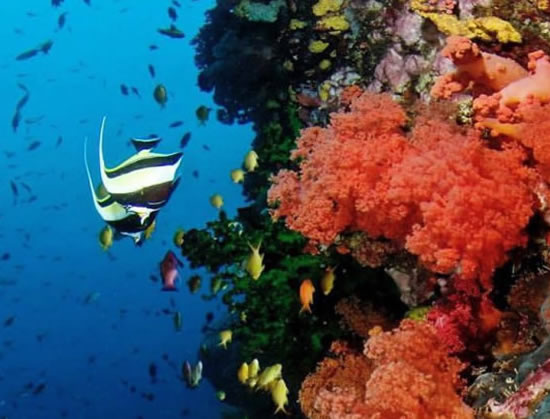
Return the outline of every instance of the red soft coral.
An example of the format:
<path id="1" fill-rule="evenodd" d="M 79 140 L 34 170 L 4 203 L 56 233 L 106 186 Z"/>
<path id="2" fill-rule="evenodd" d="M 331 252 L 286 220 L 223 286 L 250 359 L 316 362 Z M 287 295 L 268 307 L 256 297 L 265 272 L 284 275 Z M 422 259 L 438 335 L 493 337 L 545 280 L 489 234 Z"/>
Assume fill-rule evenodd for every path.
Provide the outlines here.
<path id="1" fill-rule="evenodd" d="M 346 231 L 363 231 L 373 238 L 384 236 L 405 247 L 433 271 L 445 274 L 455 273 L 466 279 L 480 278 L 485 289 L 490 288 L 489 280 L 495 268 L 506 261 L 508 249 L 525 244 L 526 238 L 523 230 L 532 214 L 535 201 L 531 189 L 533 185 L 533 171 L 523 166 L 524 153 L 516 147 L 493 150 L 486 147 L 474 131 L 462 132 L 450 124 L 436 119 L 419 118 L 410 139 L 402 130 L 405 119 L 404 111 L 387 96 L 365 93 L 352 103 L 350 112 L 332 114 L 329 128 L 311 128 L 304 131 L 293 157 L 301 159 L 299 173 L 284 171 L 275 176 L 268 197 L 270 203 L 279 205 L 272 213 L 275 218 L 284 217 L 289 228 L 300 232 L 315 242 L 330 245 L 339 233 Z"/>
<path id="2" fill-rule="evenodd" d="M 451 353 L 458 353 L 466 351 L 475 352 L 487 342 L 493 335 L 501 320 L 502 313 L 496 309 L 487 295 L 477 298 L 461 293 L 454 293 L 436 304 L 427 315 L 427 319 L 433 324 L 437 331 L 440 339 L 446 346 Z"/>
<path id="3" fill-rule="evenodd" d="M 364 391 L 358 391 L 356 380 L 336 383 L 325 378 L 324 382 L 317 381 L 316 398 L 312 405 L 316 406 L 315 414 L 308 417 L 321 418 L 356 419 L 360 418 L 395 419 L 442 418 L 449 419 L 468 419 L 473 418 L 472 410 L 464 404 L 458 394 L 463 384 L 458 375 L 463 366 L 457 359 L 449 356 L 445 347 L 440 342 L 434 329 L 430 324 L 404 320 L 399 327 L 393 331 L 379 334 L 370 338 L 365 348 L 365 354 L 370 360 L 367 371 L 369 375 Z M 309 377 L 304 384 L 309 388 Z"/>

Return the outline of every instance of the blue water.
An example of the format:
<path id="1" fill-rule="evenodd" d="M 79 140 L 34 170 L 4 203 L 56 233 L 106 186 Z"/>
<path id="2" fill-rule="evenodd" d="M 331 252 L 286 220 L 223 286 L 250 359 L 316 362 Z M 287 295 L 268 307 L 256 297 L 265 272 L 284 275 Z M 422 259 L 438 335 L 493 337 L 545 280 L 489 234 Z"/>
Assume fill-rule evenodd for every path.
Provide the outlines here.
<path id="1" fill-rule="evenodd" d="M 218 192 L 225 198 L 225 209 L 231 216 L 243 202 L 241 187 L 230 183 L 229 170 L 239 166 L 254 136 L 249 126 L 223 126 L 213 118 L 204 126 L 199 126 L 194 113 L 199 104 L 215 108 L 210 95 L 199 92 L 190 41 L 204 22 L 204 12 L 215 4 L 212 0 L 182 1 L 177 24 L 186 34 L 185 40 L 171 39 L 156 33 L 157 28 L 171 24 L 166 11 L 171 1 L 131 0 L 92 0 L 91 8 L 82 1 L 68 0 L 56 9 L 47 0 L 3 1 L 0 7 L 0 80 L 1 86 L 0 139 L 0 254 L 9 253 L 11 257 L 0 264 L 0 417 L 19 418 L 180 418 L 184 409 L 190 418 L 218 418 L 222 405 L 205 379 L 197 390 L 189 390 L 180 379 L 180 365 L 186 359 L 195 363 L 206 312 L 213 311 L 218 318 L 224 314 L 220 301 L 204 302 L 199 294 L 190 295 L 184 283 L 179 293 L 165 293 L 148 276 L 158 273 L 158 264 L 168 249 L 174 250 L 171 237 L 177 228 L 201 227 L 218 213 L 209 203 L 209 196 Z M 117 241 L 107 254 L 99 248 L 97 234 L 104 224 L 94 209 L 86 179 L 82 157 L 84 137 L 89 137 L 88 153 L 95 182 L 99 182 L 97 143 L 101 116 L 107 115 L 105 154 L 109 167 L 118 163 L 134 152 L 127 144 L 128 137 L 158 133 L 163 139 L 158 152 L 177 152 L 183 132 L 192 131 L 192 138 L 184 153 L 180 184 L 168 205 L 160 213 L 153 237 L 138 249 L 130 239 Z M 30 90 L 30 99 L 22 110 L 22 121 L 15 134 L 10 126 L 16 104 L 24 93 L 16 84 L 22 83 Z M 48 55 L 40 54 L 28 60 L 16 61 L 15 56 L 50 39 L 55 42 Z M 170 306 L 171 297 L 183 315 L 183 331 L 175 332 L 171 316 L 161 312 Z M 164 83 L 170 96 L 164 110 L 151 97 L 155 84 Z M 138 87 L 141 97 L 120 94 L 120 84 Z M 147 370 L 152 361 L 158 366 L 158 383 L 152 383 Z M 56 30 L 59 13 L 68 11 L 66 27 Z M 24 387 L 28 383 L 47 385 L 39 395 Z M 92 291 L 100 294 L 96 302 L 83 304 Z M 14 203 L 10 180 L 20 186 Z M 174 120 L 184 120 L 182 128 L 167 128 Z M 150 77 L 147 64 L 155 65 L 156 79 Z M 27 147 L 36 140 L 42 144 L 30 152 Z M 33 125 L 23 120 L 45 116 Z M 153 402 L 143 397 L 141 393 L 154 393 Z M 2 324 L 11 316 L 16 316 L 10 327 Z M 161 359 L 166 353 L 177 369 Z M 182 275 L 185 282 L 191 273 L 184 267 Z M 208 287 L 208 277 L 203 278 L 203 293 Z M 64 137 L 61 146 L 55 147 L 58 136 Z M 33 191 L 28 193 L 20 183 L 26 183 Z M 149 50 L 150 43 L 160 47 L 156 51 Z M 192 176 L 194 169 L 200 171 L 199 179 Z M 202 149 L 206 143 L 212 151 Z"/>

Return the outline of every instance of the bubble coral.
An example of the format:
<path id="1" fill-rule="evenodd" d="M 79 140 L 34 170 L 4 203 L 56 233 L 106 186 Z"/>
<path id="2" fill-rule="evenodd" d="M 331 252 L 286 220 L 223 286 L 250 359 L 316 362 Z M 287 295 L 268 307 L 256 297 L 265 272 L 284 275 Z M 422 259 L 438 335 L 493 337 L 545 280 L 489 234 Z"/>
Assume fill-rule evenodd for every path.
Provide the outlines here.
<path id="1" fill-rule="evenodd" d="M 272 178 L 273 185 L 268 194 L 268 202 L 278 206 L 271 211 L 273 219 L 285 217 L 286 225 L 319 244 L 331 245 L 339 233 L 346 231 L 362 231 L 374 238 L 382 236 L 403 245 L 410 253 L 415 254 L 428 269 L 442 274 L 455 274 L 466 279 L 479 278 L 484 288 L 490 288 L 490 278 L 495 268 L 506 262 L 509 249 L 526 244 L 525 227 L 533 213 L 534 199 L 532 191 L 533 171 L 523 165 L 525 154 L 515 146 L 496 150 L 486 148 L 475 131 L 461 131 L 451 124 L 435 118 L 418 117 L 412 135 L 407 137 L 401 127 L 405 124 L 405 113 L 389 96 L 366 93 L 352 102 L 350 112 L 331 114 L 331 124 L 326 128 L 313 127 L 304 130 L 291 157 L 300 160 L 299 171 L 282 170 Z"/>
<path id="2" fill-rule="evenodd" d="M 433 327 L 429 323 L 404 320 L 397 329 L 372 336 L 365 345 L 366 364 L 362 365 L 353 357 L 355 372 L 352 377 L 340 375 L 340 380 L 336 380 L 321 367 L 304 381 L 300 395 L 301 407 L 309 418 L 321 418 L 357 419 L 362 417 L 392 419 L 443 418 L 464 419 L 473 418 L 473 412 L 461 399 L 458 394 L 463 384 L 458 375 L 464 366 L 455 358 L 449 356 L 445 348 L 440 342 Z M 304 398 L 304 394 L 312 395 L 312 383 L 315 384 L 316 395 L 313 402 L 308 398 Z M 367 374 L 369 379 L 361 387 L 357 385 L 358 378 L 364 379 Z M 348 370 L 349 366 L 344 364 L 341 370 Z"/>

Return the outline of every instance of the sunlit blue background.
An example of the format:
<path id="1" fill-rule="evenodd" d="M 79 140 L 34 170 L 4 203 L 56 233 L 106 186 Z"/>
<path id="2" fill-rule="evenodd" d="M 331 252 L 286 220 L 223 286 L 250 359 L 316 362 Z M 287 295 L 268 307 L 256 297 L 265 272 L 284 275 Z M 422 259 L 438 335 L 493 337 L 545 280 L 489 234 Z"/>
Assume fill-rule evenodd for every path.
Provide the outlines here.
<path id="1" fill-rule="evenodd" d="M 229 171 L 240 165 L 253 137 L 250 127 L 222 125 L 215 120 L 215 111 L 206 126 L 199 126 L 194 111 L 201 104 L 215 108 L 210 96 L 199 91 L 191 41 L 203 23 L 205 11 L 214 5 L 212 0 L 181 0 L 177 24 L 186 34 L 185 40 L 171 39 L 157 33 L 157 28 L 170 26 L 167 10 L 172 1 L 148 0 L 92 0 L 91 8 L 81 0 L 66 0 L 59 8 L 53 8 L 48 0 L 2 1 L 0 7 L 0 82 L 2 87 L 0 121 L 0 197 L 0 255 L 9 251 L 11 258 L 0 263 L 0 414 L 12 418 L 114 418 L 178 418 L 186 408 L 191 418 L 217 418 L 222 407 L 209 383 L 204 380 L 198 390 L 188 390 L 179 377 L 183 360 L 196 361 L 206 311 L 215 311 L 218 318 L 223 312 L 219 301 L 207 302 L 189 292 L 184 284 L 179 293 L 163 293 L 148 277 L 158 273 L 158 264 L 168 249 L 173 249 L 172 236 L 177 227 L 199 227 L 218 214 L 208 201 L 211 194 L 222 193 L 230 216 L 242 204 L 241 187 L 230 183 Z M 158 152 L 176 152 L 183 132 L 192 131 L 192 138 L 185 150 L 180 185 L 167 207 L 160 212 L 153 238 L 137 249 L 129 238 L 115 243 L 109 255 L 101 250 L 96 237 L 103 224 L 93 207 L 83 167 L 83 137 L 90 137 L 88 153 L 97 185 L 98 180 L 97 141 L 101 116 L 107 115 L 105 154 L 110 167 L 133 153 L 127 138 L 157 133 L 164 138 Z M 23 94 L 16 83 L 23 83 L 31 92 L 30 100 L 22 110 L 22 122 L 16 134 L 10 126 L 16 104 Z M 171 316 L 162 314 L 172 296 L 183 315 L 183 332 L 175 333 Z M 51 52 L 23 61 L 15 61 L 17 55 L 50 39 L 54 42 Z M 167 106 L 162 110 L 151 95 L 157 82 L 166 85 L 169 95 Z M 120 95 L 121 83 L 138 88 L 142 97 Z M 28 383 L 46 383 L 46 389 L 36 396 L 23 387 Z M 158 383 L 152 384 L 147 371 L 150 361 L 158 366 Z M 66 27 L 57 31 L 57 19 L 61 12 L 68 12 Z M 9 181 L 19 184 L 19 195 L 15 206 Z M 92 305 L 83 302 L 92 291 L 101 295 Z M 19 183 L 29 184 L 37 200 L 26 202 L 31 195 Z M 163 352 L 178 366 L 177 371 L 161 359 Z M 141 398 L 142 391 L 156 394 L 154 402 Z M 45 115 L 37 124 L 27 124 L 23 120 Z M 147 64 L 153 64 L 157 73 L 154 81 L 149 74 Z M 167 128 L 176 119 L 186 123 L 180 128 Z M 39 149 L 26 151 L 32 141 L 41 141 Z M 16 316 L 12 326 L 2 326 L 9 316 Z M 121 380 L 137 387 L 132 394 Z M 210 281 L 204 277 L 202 292 L 206 292 Z M 64 137 L 61 147 L 55 147 L 58 136 Z M 191 273 L 182 270 L 184 283 Z M 157 51 L 148 50 L 151 44 L 159 46 Z M 197 180 L 192 174 L 195 169 L 201 174 Z"/>

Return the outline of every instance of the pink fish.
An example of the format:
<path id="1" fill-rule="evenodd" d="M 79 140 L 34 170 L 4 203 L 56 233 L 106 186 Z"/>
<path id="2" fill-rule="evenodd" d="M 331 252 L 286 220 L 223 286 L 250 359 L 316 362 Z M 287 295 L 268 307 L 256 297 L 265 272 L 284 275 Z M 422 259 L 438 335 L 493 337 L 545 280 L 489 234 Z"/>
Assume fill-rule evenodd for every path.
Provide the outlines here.
<path id="1" fill-rule="evenodd" d="M 172 251 L 168 251 L 160 264 L 160 268 L 163 286 L 162 291 L 177 291 L 175 283 L 179 276 L 178 267 L 182 267 L 183 263 L 177 259 L 175 255 Z"/>

